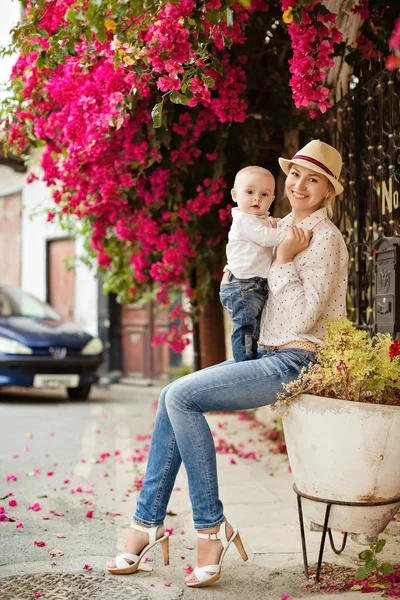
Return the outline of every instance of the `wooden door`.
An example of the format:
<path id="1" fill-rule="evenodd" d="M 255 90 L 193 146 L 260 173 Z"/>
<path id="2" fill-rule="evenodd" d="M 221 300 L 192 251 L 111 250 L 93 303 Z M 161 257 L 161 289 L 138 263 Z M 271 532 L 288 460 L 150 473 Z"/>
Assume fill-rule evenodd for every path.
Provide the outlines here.
<path id="1" fill-rule="evenodd" d="M 0 284 L 20 287 L 21 263 L 21 194 L 17 193 L 6 196 L 0 198 Z"/>
<path id="2" fill-rule="evenodd" d="M 65 268 L 64 259 L 69 258 L 73 258 L 75 253 L 75 242 L 71 239 L 60 239 L 47 242 L 47 299 L 50 305 L 66 320 L 71 321 L 74 319 L 75 293 L 75 275 L 74 270 L 68 270 Z"/>
<path id="3" fill-rule="evenodd" d="M 151 380 L 162 379 L 167 379 L 169 364 L 169 348 L 165 345 L 152 347 L 152 339 L 155 332 L 155 325 L 157 325 L 157 330 L 160 334 L 168 330 L 168 321 L 166 313 L 155 313 L 153 305 L 149 303 L 145 304 L 139 303 L 122 306 L 122 332 L 123 354 L 123 366 L 124 374 L 134 378 Z"/>

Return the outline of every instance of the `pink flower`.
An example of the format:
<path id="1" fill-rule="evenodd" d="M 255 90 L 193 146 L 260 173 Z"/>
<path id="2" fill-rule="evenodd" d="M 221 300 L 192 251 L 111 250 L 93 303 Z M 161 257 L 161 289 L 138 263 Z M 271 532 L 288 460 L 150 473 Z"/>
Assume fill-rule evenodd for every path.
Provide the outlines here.
<path id="1" fill-rule="evenodd" d="M 34 541 L 34 545 L 38 547 L 42 547 L 46 546 L 46 543 L 43 541 Z"/>
<path id="2" fill-rule="evenodd" d="M 91 510 L 86 513 L 86 518 L 93 518 L 93 511 Z"/>
<path id="3" fill-rule="evenodd" d="M 285 595 L 282 595 L 282 596 L 281 600 L 291 600 L 291 598 Z"/>
<path id="4" fill-rule="evenodd" d="M 35 598 L 39 598 L 45 595 L 43 594 L 45 593 L 38 591 L 37 591 L 33 593 L 33 597 Z"/>
<path id="5" fill-rule="evenodd" d="M 17 477 L 14 475 L 6 475 L 6 481 L 10 482 L 14 482 L 17 481 Z"/>
<path id="6" fill-rule="evenodd" d="M 35 503 L 33 504 L 28 506 L 28 509 L 33 511 L 36 512 L 41 510 L 41 507 L 39 503 Z"/>
<path id="7" fill-rule="evenodd" d="M 10 500 L 9 503 L 8 503 L 10 507 L 15 507 L 17 506 L 17 502 L 14 498 L 13 500 Z"/>
<path id="8" fill-rule="evenodd" d="M 49 477 L 54 475 L 54 472 L 53 471 L 49 471 L 48 473 L 47 471 L 47 476 L 49 476 Z"/>
<path id="9" fill-rule="evenodd" d="M 173 536 L 174 530 L 173 528 L 165 528 L 165 533 L 167 533 L 171 536 L 172 534 Z"/>
<path id="10" fill-rule="evenodd" d="M 16 528 L 21 529 L 24 527 L 22 522 L 20 522 L 16 524 Z"/>
<path id="11" fill-rule="evenodd" d="M 92 566 L 89 564 L 84 564 L 82 567 L 83 570 L 88 570 L 88 571 L 92 570 Z"/>

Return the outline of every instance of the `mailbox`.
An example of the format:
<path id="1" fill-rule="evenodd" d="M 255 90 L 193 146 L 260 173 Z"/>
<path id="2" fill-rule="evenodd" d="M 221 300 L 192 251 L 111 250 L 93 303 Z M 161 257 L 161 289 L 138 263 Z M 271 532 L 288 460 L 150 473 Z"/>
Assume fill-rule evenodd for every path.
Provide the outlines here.
<path id="1" fill-rule="evenodd" d="M 375 328 L 376 332 L 387 332 L 395 336 L 400 332 L 400 237 L 382 238 L 376 243 L 375 250 Z"/>

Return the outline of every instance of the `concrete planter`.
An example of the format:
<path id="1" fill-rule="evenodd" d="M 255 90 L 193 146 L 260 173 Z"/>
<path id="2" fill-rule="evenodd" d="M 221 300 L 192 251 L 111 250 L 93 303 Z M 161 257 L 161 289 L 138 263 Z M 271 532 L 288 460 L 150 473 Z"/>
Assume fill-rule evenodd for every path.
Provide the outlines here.
<path id="1" fill-rule="evenodd" d="M 353 402 L 303 394 L 291 404 L 287 415 L 282 418 L 290 463 L 296 487 L 305 494 L 323 499 L 357 502 L 388 501 L 400 497 L 400 407 Z M 394 504 L 374 507 L 353 507 L 332 505 L 329 524 L 332 530 L 348 531 L 358 543 L 372 543 L 385 528 L 400 507 L 400 501 Z M 326 504 L 303 499 L 303 510 L 313 529 L 323 526 Z"/>

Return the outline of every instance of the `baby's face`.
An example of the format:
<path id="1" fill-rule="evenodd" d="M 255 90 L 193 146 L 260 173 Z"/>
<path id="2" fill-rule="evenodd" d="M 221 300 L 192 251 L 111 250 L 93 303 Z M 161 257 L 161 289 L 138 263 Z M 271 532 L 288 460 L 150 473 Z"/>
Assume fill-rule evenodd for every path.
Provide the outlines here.
<path id="1" fill-rule="evenodd" d="M 235 184 L 235 188 L 232 191 L 232 199 L 237 202 L 239 210 L 245 213 L 258 216 L 264 216 L 268 211 L 271 204 L 274 199 L 275 182 L 272 176 L 255 171 L 250 171 L 240 174 Z"/>

